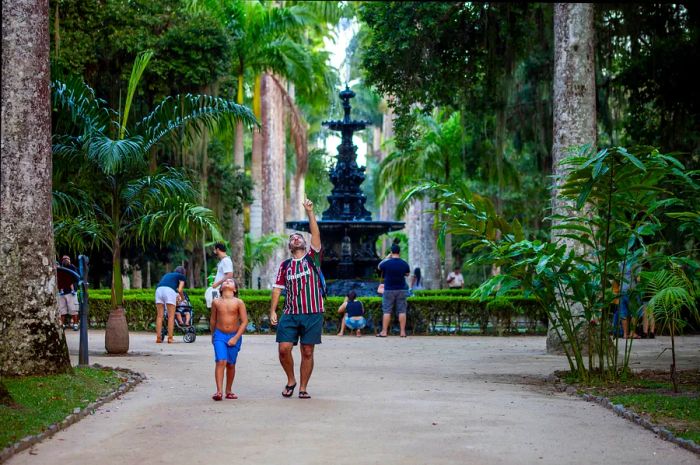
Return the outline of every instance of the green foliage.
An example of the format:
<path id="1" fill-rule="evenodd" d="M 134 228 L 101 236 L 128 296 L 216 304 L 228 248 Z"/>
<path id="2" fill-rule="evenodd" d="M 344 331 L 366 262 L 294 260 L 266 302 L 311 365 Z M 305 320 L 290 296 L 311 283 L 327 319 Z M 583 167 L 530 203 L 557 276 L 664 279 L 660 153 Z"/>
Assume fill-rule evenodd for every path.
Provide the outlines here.
<path id="1" fill-rule="evenodd" d="M 642 281 L 646 295 L 649 300 L 646 309 L 660 325 L 662 331 L 667 328 L 671 336 L 671 349 L 672 353 L 671 376 L 674 392 L 679 392 L 678 381 L 676 370 L 675 336 L 682 331 L 686 323 L 681 314 L 683 309 L 689 309 L 691 317 L 698 320 L 699 316 L 696 304 L 697 296 L 695 287 L 679 266 L 670 262 L 670 269 L 663 269 L 654 272 L 642 273 Z"/>
<path id="2" fill-rule="evenodd" d="M 529 330 L 535 332 L 538 323 L 546 319 L 537 300 L 519 295 L 510 295 L 501 299 L 501 303 L 492 306 L 493 314 L 487 308 L 492 299 L 481 299 L 458 295 L 445 291 L 444 295 L 419 296 L 409 297 L 408 325 L 414 332 L 427 334 L 436 333 L 448 322 L 456 327 L 458 332 L 462 332 L 465 325 L 478 325 L 485 334 L 490 320 L 512 326 L 511 320 L 516 316 L 523 316 L 528 322 Z M 149 289 L 125 291 L 124 304 L 128 324 L 131 330 L 153 330 L 155 319 L 154 289 Z M 239 295 L 246 305 L 250 320 L 258 330 L 269 327 L 270 290 L 260 290 L 242 289 Z M 104 327 L 111 309 L 109 292 L 105 290 L 90 291 L 89 300 L 91 326 Z M 194 308 L 195 320 L 207 325 L 210 314 L 204 302 L 204 289 L 190 289 L 186 291 Z M 381 297 L 360 297 L 365 309 L 366 315 L 375 325 L 380 324 L 382 318 Z M 338 317 L 335 311 L 343 302 L 344 297 L 329 297 L 324 300 L 326 322 L 335 322 Z M 285 299 L 281 297 L 278 309 L 281 311 Z M 510 312 L 507 316 L 502 312 L 502 308 L 509 308 Z"/>
<path id="3" fill-rule="evenodd" d="M 286 244 L 286 237 L 282 235 L 272 234 L 264 235 L 257 239 L 253 239 L 250 234 L 245 234 L 244 249 L 244 264 L 247 287 L 252 287 L 252 273 L 255 267 L 265 264 L 272 256 L 277 249 Z"/>
<path id="4" fill-rule="evenodd" d="M 78 367 L 68 374 L 14 378 L 4 378 L 3 382 L 10 393 L 16 405 L 12 406 L 0 405 L 0 423 L 4 426 L 0 430 L 0 449 L 4 449 L 28 435 L 38 434 L 53 424 L 60 422 L 73 412 L 74 408 L 83 408 L 98 398 L 115 390 L 123 380 L 118 373 L 108 369 L 99 369 L 87 367 Z"/>
<path id="5" fill-rule="evenodd" d="M 697 173 L 688 171 L 673 157 L 645 148 L 629 151 L 624 148 L 605 149 L 596 153 L 584 149 L 565 160 L 566 174 L 558 181 L 560 195 L 572 205 L 568 216 L 555 216 L 555 239 L 550 242 L 526 239 L 518 220 L 508 221 L 497 213 L 490 200 L 473 193 L 464 184 L 450 185 L 426 183 L 407 192 L 401 201 L 406 202 L 415 196 L 428 194 L 440 207 L 448 224 L 445 231 L 473 237 L 462 245 L 475 254 L 469 264 L 492 264 L 500 267 L 505 274 L 492 277 L 474 292 L 476 297 L 503 296 L 513 289 L 522 288 L 528 296 L 532 296 L 549 315 L 552 326 L 561 339 L 572 370 L 584 381 L 591 370 L 599 370 L 609 377 L 618 377 L 617 343 L 609 340 L 610 305 L 615 297 L 610 289 L 610 281 L 623 282 L 622 271 L 632 260 L 657 267 L 663 257 L 662 223 L 677 229 L 691 219 L 683 212 L 692 211 L 698 199 Z M 622 371 L 627 368 L 630 341 L 627 341 Z M 692 194 L 682 199 L 675 195 L 679 192 Z"/>
<path id="6" fill-rule="evenodd" d="M 613 396 L 611 402 L 624 405 L 638 413 L 649 415 L 654 423 L 671 425 L 670 429 L 679 437 L 692 440 L 700 445 L 700 399 L 697 395 L 681 396 L 650 392 Z"/>
<path id="7" fill-rule="evenodd" d="M 207 231 L 215 238 L 220 237 L 217 221 L 210 210 L 199 205 L 199 193 L 181 171 L 166 167 L 157 172 L 147 173 L 147 157 L 150 149 L 166 142 L 166 137 L 181 128 L 187 128 L 196 123 L 212 129 L 219 123 L 231 125 L 238 121 L 253 125 L 258 123 L 247 108 L 219 98 L 187 95 L 165 99 L 128 131 L 127 126 L 129 109 L 138 82 L 152 54 L 146 53 L 138 57 L 133 68 L 122 123 L 115 117 L 119 114 L 94 97 L 94 92 L 79 79 L 54 82 L 53 106 L 59 132 L 54 130 L 53 141 L 54 164 L 70 167 L 54 169 L 54 189 L 59 192 L 54 212 L 56 243 L 77 250 L 86 250 L 99 244 L 109 249 L 113 256 L 113 305 L 120 305 L 122 300 L 121 275 L 121 248 L 131 242 L 162 241 L 175 237 L 183 237 L 189 233 L 193 235 Z M 118 136 L 113 134 L 118 127 Z"/>
<path id="8" fill-rule="evenodd" d="M 318 212 L 325 211 L 329 206 L 327 198 L 330 194 L 333 186 L 330 181 L 328 173 L 331 168 L 331 159 L 325 150 L 320 148 L 315 148 L 309 151 L 308 158 L 308 170 L 305 179 L 305 191 L 306 195 L 314 204 Z"/>

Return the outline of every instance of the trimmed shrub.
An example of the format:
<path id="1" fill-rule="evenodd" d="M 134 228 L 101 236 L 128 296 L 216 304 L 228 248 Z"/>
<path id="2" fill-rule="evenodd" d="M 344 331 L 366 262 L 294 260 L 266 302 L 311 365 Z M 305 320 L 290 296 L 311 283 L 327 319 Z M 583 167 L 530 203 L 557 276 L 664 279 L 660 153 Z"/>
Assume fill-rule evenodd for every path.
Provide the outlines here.
<path id="1" fill-rule="evenodd" d="M 507 310 L 511 321 L 515 314 L 526 320 L 529 328 L 534 331 L 539 320 L 546 322 L 545 314 L 535 299 L 518 296 L 510 296 L 487 300 L 482 300 L 457 294 L 452 290 L 447 290 L 445 295 L 417 295 L 408 298 L 407 329 L 414 334 L 431 334 L 443 332 L 445 328 L 458 334 L 466 332 L 466 326 L 478 326 L 482 335 L 487 332 L 490 320 L 504 319 L 504 311 Z M 155 324 L 156 314 L 153 289 L 125 290 L 124 303 L 129 330 L 152 330 Z M 270 291 L 255 290 L 251 292 L 242 291 L 239 296 L 245 302 L 249 318 L 258 333 L 270 331 L 269 318 Z M 89 305 L 90 325 L 94 327 L 105 327 L 111 307 L 111 296 L 109 290 L 102 289 L 89 291 Z M 363 297 L 359 299 L 363 304 L 368 322 L 367 330 L 370 331 L 381 326 L 382 314 L 382 297 Z M 187 291 L 194 310 L 194 323 L 207 326 L 211 312 L 206 307 L 202 289 L 191 289 Z M 325 298 L 325 321 L 324 328 L 326 332 L 337 331 L 341 317 L 336 310 L 343 302 L 344 298 L 339 296 Z M 279 315 L 285 299 L 281 296 L 278 308 Z"/>

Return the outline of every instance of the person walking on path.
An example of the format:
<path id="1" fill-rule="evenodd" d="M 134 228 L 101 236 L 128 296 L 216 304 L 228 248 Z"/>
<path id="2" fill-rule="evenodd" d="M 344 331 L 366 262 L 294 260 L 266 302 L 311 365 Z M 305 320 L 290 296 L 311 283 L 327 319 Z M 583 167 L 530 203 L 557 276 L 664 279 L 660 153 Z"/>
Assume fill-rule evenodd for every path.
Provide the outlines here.
<path id="1" fill-rule="evenodd" d="M 79 328 L 78 319 L 77 280 L 73 275 L 59 269 L 57 273 L 57 285 L 59 293 L 58 302 L 59 312 L 63 328 L 67 325 L 66 319 L 69 314 L 71 318 L 72 329 L 77 332 Z M 71 264 L 70 257 L 65 254 L 61 260 L 61 266 L 78 273 L 77 268 Z"/>
<path id="2" fill-rule="evenodd" d="M 320 344 L 323 322 L 323 296 L 320 269 L 321 238 L 319 228 L 313 210 L 313 203 L 306 198 L 303 205 L 309 220 L 309 230 L 311 234 L 311 241 L 309 251 L 304 236 L 298 233 L 292 234 L 287 245 L 293 258 L 285 260 L 280 266 L 273 286 L 270 310 L 270 320 L 272 325 L 278 325 L 276 338 L 280 363 L 287 377 L 287 382 L 282 393 L 283 397 L 291 397 L 297 384 L 292 353 L 292 348 L 300 342 L 301 356 L 299 398 L 310 399 L 307 388 L 314 366 L 314 349 L 316 344 Z M 286 294 L 283 314 L 278 323 L 277 307 L 282 289 L 286 289 Z"/>
<path id="3" fill-rule="evenodd" d="M 380 262 L 377 268 L 382 272 L 384 279 L 384 291 L 382 299 L 382 308 L 383 312 L 382 323 L 382 330 L 376 337 L 387 337 L 390 323 L 392 311 L 395 311 L 399 322 L 401 337 L 406 337 L 406 333 L 405 329 L 406 323 L 407 301 L 408 287 L 406 283 L 406 278 L 410 273 L 410 268 L 407 262 L 400 258 L 400 247 L 396 244 L 391 245 L 391 252 L 390 256 Z"/>
<path id="4" fill-rule="evenodd" d="M 231 258 L 227 255 L 226 246 L 220 242 L 215 244 L 214 249 L 215 254 L 219 260 L 217 271 L 212 287 L 216 289 L 222 284 L 224 280 L 233 278 L 233 266 Z"/>
<path id="5" fill-rule="evenodd" d="M 176 305 L 179 299 L 184 299 L 184 288 L 186 279 L 184 266 L 177 266 L 174 272 L 166 273 L 161 279 L 157 286 L 155 294 L 155 300 L 157 312 L 156 327 L 156 343 L 162 343 L 162 329 L 164 310 L 167 305 L 168 317 L 168 325 L 167 329 L 168 335 L 167 343 L 173 343 L 174 319 L 175 319 Z"/>
<path id="6" fill-rule="evenodd" d="M 237 287 L 233 278 L 223 280 L 221 287 L 221 297 L 213 300 L 210 321 L 210 327 L 212 331 L 212 343 L 215 354 L 215 373 L 216 393 L 211 397 L 216 401 L 221 401 L 223 397 L 222 390 L 224 371 L 226 371 L 226 382 L 225 399 L 237 399 L 236 394 L 232 392 L 232 387 L 235 376 L 237 357 L 242 345 L 242 335 L 246 330 L 248 323 L 247 311 L 244 302 L 237 297 Z"/>

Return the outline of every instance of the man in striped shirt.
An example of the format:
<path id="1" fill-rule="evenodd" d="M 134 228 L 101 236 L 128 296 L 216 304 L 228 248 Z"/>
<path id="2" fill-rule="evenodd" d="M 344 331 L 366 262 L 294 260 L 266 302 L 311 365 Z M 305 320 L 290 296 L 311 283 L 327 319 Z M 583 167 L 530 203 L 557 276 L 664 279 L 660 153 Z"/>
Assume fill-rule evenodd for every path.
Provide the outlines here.
<path id="1" fill-rule="evenodd" d="M 301 356 L 299 398 L 308 399 L 307 385 L 313 370 L 314 362 L 313 356 L 315 344 L 321 344 L 321 335 L 323 323 L 323 298 L 319 272 L 321 268 L 320 256 L 321 248 L 320 231 L 313 210 L 313 203 L 306 198 L 303 205 L 309 220 L 309 230 L 311 234 L 310 250 L 307 251 L 307 245 L 303 235 L 296 233 L 290 236 L 288 245 L 292 258 L 281 264 L 273 287 L 270 311 L 270 320 L 272 325 L 277 325 L 277 336 L 279 359 L 287 378 L 287 383 L 282 393 L 283 397 L 291 397 L 297 384 L 294 372 L 294 362 L 291 348 L 301 342 Z M 278 325 L 277 307 L 282 289 L 287 289 L 283 313 Z"/>

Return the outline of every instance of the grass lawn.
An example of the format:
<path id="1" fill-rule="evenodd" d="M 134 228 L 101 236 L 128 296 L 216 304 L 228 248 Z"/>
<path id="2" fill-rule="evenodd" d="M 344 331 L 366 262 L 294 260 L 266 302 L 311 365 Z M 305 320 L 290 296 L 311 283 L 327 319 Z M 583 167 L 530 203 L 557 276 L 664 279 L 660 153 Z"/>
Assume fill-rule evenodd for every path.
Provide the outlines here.
<path id="1" fill-rule="evenodd" d="M 52 424 L 61 421 L 77 407 L 83 408 L 99 397 L 112 391 L 123 382 L 120 374 L 110 370 L 97 369 L 89 368 L 74 368 L 73 374 L 69 374 L 15 378 L 4 378 L 3 382 L 14 399 L 15 405 L 11 407 L 0 405 L 0 450 L 28 435 L 39 433 Z"/>
<path id="2" fill-rule="evenodd" d="M 679 373 L 680 393 L 673 393 L 668 372 L 648 370 L 637 373 L 623 381 L 610 384 L 598 384 L 587 388 L 580 386 L 584 391 L 607 397 L 615 404 L 620 404 L 655 423 L 672 431 L 676 436 L 694 441 L 700 445 L 700 370 L 684 370 Z"/>
<path id="3" fill-rule="evenodd" d="M 700 445 L 700 396 L 675 395 L 650 392 L 615 396 L 609 399 L 614 403 L 621 404 L 641 415 L 648 415 L 654 423 L 665 426 L 672 431 L 679 437 L 692 440 Z"/>

